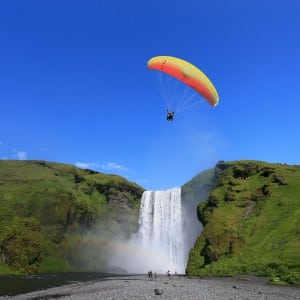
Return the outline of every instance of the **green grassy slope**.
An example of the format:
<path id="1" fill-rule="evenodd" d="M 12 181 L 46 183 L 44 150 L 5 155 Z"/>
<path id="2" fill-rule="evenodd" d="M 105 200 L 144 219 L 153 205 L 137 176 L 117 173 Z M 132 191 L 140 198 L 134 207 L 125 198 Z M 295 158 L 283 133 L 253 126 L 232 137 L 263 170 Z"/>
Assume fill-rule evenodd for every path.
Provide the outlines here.
<path id="1" fill-rule="evenodd" d="M 70 165 L 40 161 L 24 161 L 0 160 L 0 274 L 13 273 L 28 273 L 66 271 L 96 268 L 103 268 L 105 263 L 100 251 L 106 252 L 107 240 L 97 240 L 98 232 L 100 231 L 110 237 L 119 234 L 128 235 L 136 230 L 138 214 L 139 203 L 143 189 L 137 185 L 128 181 L 120 176 L 103 174 L 89 170 L 82 170 Z M 86 246 L 90 250 L 83 260 L 81 253 Z"/>
<path id="2" fill-rule="evenodd" d="M 235 162 L 224 162 L 217 164 L 215 173 L 216 177 L 217 187 L 211 192 L 208 200 L 199 204 L 198 211 L 201 221 L 204 225 L 204 229 L 191 252 L 186 272 L 191 275 L 216 275 L 247 274 L 266 275 L 276 280 L 280 279 L 285 282 L 300 285 L 300 166 L 293 166 L 252 161 L 237 161 Z"/>

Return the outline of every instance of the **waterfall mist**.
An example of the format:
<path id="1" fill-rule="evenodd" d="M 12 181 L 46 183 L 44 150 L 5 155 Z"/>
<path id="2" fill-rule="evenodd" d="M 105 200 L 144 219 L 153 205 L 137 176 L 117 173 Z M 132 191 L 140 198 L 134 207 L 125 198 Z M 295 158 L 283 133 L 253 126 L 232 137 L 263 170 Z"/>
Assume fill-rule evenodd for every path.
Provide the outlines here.
<path id="1" fill-rule="evenodd" d="M 202 227 L 197 218 L 195 205 L 189 205 L 189 203 L 182 203 L 181 196 L 181 188 L 176 188 L 163 191 L 145 191 L 142 197 L 139 218 L 139 227 L 138 232 L 131 236 L 129 240 L 121 243 L 115 248 L 110 261 L 110 266 L 121 268 L 130 273 L 145 273 L 150 270 L 159 273 L 164 273 L 169 270 L 173 273 L 184 274 L 188 258 L 188 253 L 201 231 Z"/>

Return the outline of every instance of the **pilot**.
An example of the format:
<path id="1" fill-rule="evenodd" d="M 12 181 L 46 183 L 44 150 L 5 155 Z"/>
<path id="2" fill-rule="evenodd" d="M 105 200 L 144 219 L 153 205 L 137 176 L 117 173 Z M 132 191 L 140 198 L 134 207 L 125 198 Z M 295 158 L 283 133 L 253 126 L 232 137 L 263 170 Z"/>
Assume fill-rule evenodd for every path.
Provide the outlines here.
<path id="1" fill-rule="evenodd" d="M 167 109 L 167 121 L 173 121 L 174 115 L 176 113 L 172 112 L 169 112 Z"/>

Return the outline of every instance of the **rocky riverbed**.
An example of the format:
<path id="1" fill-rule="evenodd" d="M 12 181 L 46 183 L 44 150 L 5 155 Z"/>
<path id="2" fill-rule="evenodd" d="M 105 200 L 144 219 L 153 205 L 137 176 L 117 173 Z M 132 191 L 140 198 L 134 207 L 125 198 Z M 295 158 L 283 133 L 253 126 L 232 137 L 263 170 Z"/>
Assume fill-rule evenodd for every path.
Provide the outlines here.
<path id="1" fill-rule="evenodd" d="M 59 299 L 86 300 L 102 299 L 109 300 L 129 299 L 134 300 L 152 299 L 163 300 L 181 300 L 185 299 L 194 300 L 198 299 L 205 300 L 225 300 L 230 299 L 247 300 L 251 299 L 260 300 L 293 300 L 300 299 L 300 288 L 294 287 L 282 287 L 267 284 L 267 280 L 262 278 L 246 276 L 219 278 L 207 278 L 203 279 L 197 278 L 191 278 L 184 276 L 175 276 L 168 277 L 164 275 L 160 275 L 155 278 L 149 278 L 146 276 L 133 276 L 106 278 L 102 280 L 82 283 L 78 283 L 49 289 L 11 297 L 0 297 L 0 299 L 33 300 Z"/>

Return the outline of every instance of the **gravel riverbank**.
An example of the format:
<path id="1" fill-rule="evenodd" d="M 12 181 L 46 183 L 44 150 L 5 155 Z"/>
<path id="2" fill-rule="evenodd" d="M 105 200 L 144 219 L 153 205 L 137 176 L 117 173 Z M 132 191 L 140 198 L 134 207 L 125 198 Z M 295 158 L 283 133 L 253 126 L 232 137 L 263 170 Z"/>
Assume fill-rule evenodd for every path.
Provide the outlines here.
<path id="1" fill-rule="evenodd" d="M 150 279 L 146 276 L 135 276 L 107 278 L 102 280 L 68 285 L 11 297 L 0 298 L 1 299 L 30 300 L 63 299 L 82 300 L 92 300 L 96 299 L 115 300 L 123 299 L 140 300 L 156 299 L 159 300 L 184 300 L 182 299 L 194 300 L 198 299 L 205 300 L 225 300 L 230 299 L 247 300 L 251 299 L 260 300 L 300 300 L 300 288 L 294 287 L 283 287 L 268 285 L 264 278 L 260 278 L 247 276 L 230 278 L 207 278 L 203 279 L 197 278 L 191 278 L 184 276 L 175 276 L 167 277 L 162 275 L 155 278 Z"/>

